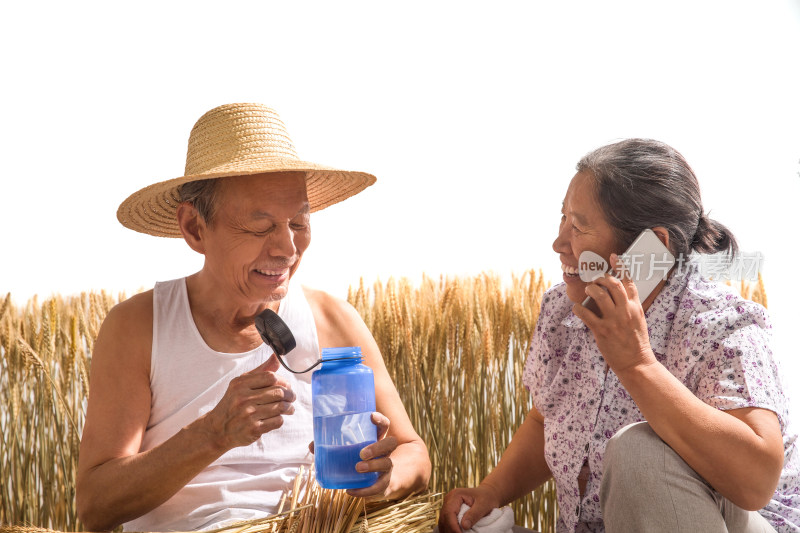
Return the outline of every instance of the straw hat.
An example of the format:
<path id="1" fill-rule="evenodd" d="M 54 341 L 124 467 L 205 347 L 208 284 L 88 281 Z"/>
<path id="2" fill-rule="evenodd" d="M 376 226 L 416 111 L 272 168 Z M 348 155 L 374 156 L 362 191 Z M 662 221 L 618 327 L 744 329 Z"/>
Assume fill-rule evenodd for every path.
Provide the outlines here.
<path id="1" fill-rule="evenodd" d="M 117 218 L 124 226 L 140 232 L 163 237 L 182 237 L 175 217 L 179 199 L 179 186 L 190 181 L 274 172 L 305 171 L 308 201 L 312 212 L 339 202 L 361 191 L 375 182 L 376 178 L 369 173 L 340 170 L 300 160 L 283 123 L 275 111 L 261 104 L 228 104 L 210 110 L 197 121 L 190 134 L 184 176 L 150 185 L 136 192 L 123 201 L 117 211 Z"/>

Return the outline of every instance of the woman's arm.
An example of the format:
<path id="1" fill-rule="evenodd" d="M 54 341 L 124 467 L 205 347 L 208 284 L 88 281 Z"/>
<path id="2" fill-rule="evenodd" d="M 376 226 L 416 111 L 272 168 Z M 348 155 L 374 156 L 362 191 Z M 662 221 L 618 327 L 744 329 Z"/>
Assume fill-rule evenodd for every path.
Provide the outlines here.
<path id="1" fill-rule="evenodd" d="M 783 465 L 783 453 L 782 436 L 776 414 L 766 409 L 750 408 L 721 411 L 701 401 L 662 365 L 656 361 L 627 368 L 617 375 L 654 431 L 668 444 L 701 476 L 721 494 L 743 509 L 756 510 L 763 508 L 769 501 L 775 490 Z"/>
<path id="2" fill-rule="evenodd" d="M 700 400 L 663 366 L 656 359 L 650 345 L 644 314 L 633 282 L 628 279 L 619 280 L 609 275 L 586 287 L 586 293 L 596 301 L 603 314 L 602 318 L 580 305 L 574 305 L 573 310 L 593 332 L 596 342 L 608 365 L 616 374 L 654 431 L 684 459 L 699 474 L 724 496 L 740 507 L 750 510 L 760 509 L 767 503 L 774 492 L 783 464 L 782 436 L 776 414 L 766 409 L 752 408 L 721 411 Z"/>
<path id="3" fill-rule="evenodd" d="M 499 463 L 477 488 L 463 488 L 455 489 L 446 495 L 440 515 L 439 528 L 442 533 L 460 533 L 462 528 L 468 529 L 481 518 L 496 508 L 501 507 L 529 493 L 541 485 L 552 476 L 544 457 L 544 419 L 534 406 L 530 411 L 510 442 Z M 464 502 L 472 508 L 464 514 L 460 527 L 457 518 L 458 512 Z"/>

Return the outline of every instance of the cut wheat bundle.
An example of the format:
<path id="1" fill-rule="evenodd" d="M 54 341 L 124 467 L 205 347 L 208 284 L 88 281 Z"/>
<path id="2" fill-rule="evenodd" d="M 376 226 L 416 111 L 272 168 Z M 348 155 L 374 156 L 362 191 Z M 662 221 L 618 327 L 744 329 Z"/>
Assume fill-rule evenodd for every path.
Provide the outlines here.
<path id="1" fill-rule="evenodd" d="M 429 493 L 411 496 L 398 501 L 367 502 L 363 499 L 350 496 L 343 490 L 322 489 L 316 482 L 313 475 L 306 475 L 302 467 L 289 492 L 284 495 L 284 502 L 290 502 L 289 509 L 265 518 L 239 522 L 205 532 L 208 533 L 405 533 L 429 533 L 435 525 L 441 503 L 441 494 Z M 21 526 L 0 526 L 0 533 L 59 533 L 50 529 Z"/>

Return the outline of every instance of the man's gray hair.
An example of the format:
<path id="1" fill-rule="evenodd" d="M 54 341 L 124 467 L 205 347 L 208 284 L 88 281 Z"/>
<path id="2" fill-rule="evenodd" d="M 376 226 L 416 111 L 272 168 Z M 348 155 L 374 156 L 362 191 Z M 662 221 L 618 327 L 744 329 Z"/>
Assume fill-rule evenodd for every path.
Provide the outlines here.
<path id="1" fill-rule="evenodd" d="M 211 226 L 215 213 L 217 194 L 219 187 L 219 178 L 199 180 L 184 183 L 179 188 L 179 199 L 181 203 L 186 202 L 192 205 L 207 224 Z"/>

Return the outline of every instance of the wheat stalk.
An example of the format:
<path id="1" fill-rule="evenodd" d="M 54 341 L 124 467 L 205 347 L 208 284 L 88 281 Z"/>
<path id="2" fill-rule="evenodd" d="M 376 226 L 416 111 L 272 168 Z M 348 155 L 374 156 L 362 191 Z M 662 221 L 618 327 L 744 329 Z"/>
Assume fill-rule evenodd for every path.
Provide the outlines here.
<path id="1" fill-rule="evenodd" d="M 415 428 L 428 445 L 433 465 L 429 494 L 397 502 L 366 504 L 315 487 L 307 474 L 298 477 L 283 502 L 290 509 L 264 520 L 265 532 L 326 531 L 323 527 L 350 527 L 349 531 L 430 531 L 435 523 L 442 493 L 456 486 L 475 486 L 494 466 L 530 407 L 530 397 L 520 383 L 525 357 L 547 283 L 540 272 L 530 271 L 513 277 L 509 287 L 503 287 L 496 275 L 487 274 L 470 278 L 424 276 L 418 288 L 406 279 L 374 283 L 370 290 L 361 279 L 357 289 L 349 289 L 348 298 L 371 328 Z M 80 432 L 83 427 L 94 339 L 108 310 L 126 295 L 114 297 L 102 291 L 67 297 L 54 296 L 40 303 L 37 296 L 17 307 L 8 293 L 0 304 L 0 492 L 0 530 L 22 533 L 57 530 L 81 531 L 74 500 Z M 513 504 L 517 522 L 544 532 L 555 531 L 555 490 L 551 483 Z M 766 306 L 767 301 L 762 278 L 756 284 L 737 287 L 744 295 Z M 7 524 L 37 526 L 24 528 Z"/>

